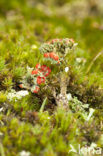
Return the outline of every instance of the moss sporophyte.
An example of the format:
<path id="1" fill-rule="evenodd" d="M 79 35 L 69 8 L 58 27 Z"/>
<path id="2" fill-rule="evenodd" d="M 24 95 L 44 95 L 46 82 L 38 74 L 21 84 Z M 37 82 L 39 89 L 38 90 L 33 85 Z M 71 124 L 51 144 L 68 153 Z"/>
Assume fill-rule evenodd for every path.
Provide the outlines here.
<path id="1" fill-rule="evenodd" d="M 41 55 L 43 55 L 43 61 L 44 63 L 49 65 L 46 65 L 36 64 L 35 68 L 32 68 L 28 67 L 27 69 L 27 73 L 24 77 L 21 84 L 18 86 L 21 88 L 25 88 L 31 90 L 31 92 L 36 93 L 38 93 L 40 90 L 41 83 L 47 85 L 55 99 L 56 103 L 60 106 L 63 105 L 63 107 L 67 108 L 68 106 L 67 94 L 67 85 L 69 81 L 69 66 L 71 66 L 68 63 L 69 54 L 70 56 L 73 52 L 74 48 L 76 45 L 74 42 L 74 41 L 75 40 L 66 38 L 64 39 L 53 39 L 52 41 L 48 42 L 45 43 L 41 45 L 40 50 Z M 54 77 L 56 78 L 59 83 L 60 92 L 58 95 L 56 92 L 56 86 L 53 86 L 53 84 L 49 82 L 50 80 L 52 82 L 54 81 Z M 48 79 L 49 76 L 49 81 L 48 80 Z"/>

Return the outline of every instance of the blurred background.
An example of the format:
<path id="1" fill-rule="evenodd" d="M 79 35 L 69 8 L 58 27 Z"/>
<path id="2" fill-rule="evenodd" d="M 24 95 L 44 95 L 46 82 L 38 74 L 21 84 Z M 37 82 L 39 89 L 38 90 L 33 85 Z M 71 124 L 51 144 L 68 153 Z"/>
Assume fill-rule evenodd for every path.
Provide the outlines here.
<path id="1" fill-rule="evenodd" d="M 22 38 L 27 38 L 28 42 L 28 44 L 33 44 L 34 42 L 39 43 L 49 40 L 53 38 L 65 38 L 67 37 L 74 38 L 75 41 L 79 43 L 79 47 L 88 53 L 89 55 L 88 61 L 90 62 L 103 48 L 103 36 L 102 38 L 103 30 L 103 1 L 101 0 L 8 0 L 0 0 L 0 36 L 1 40 L 5 35 L 10 36 L 11 34 L 13 42 L 16 42 L 18 34 L 18 33 L 21 34 Z M 103 68 L 102 63 L 103 65 L 102 57 L 100 57 L 99 60 L 98 66 L 96 65 L 92 70 L 94 71 L 103 72 Z M 13 32 L 15 32 L 15 35 L 13 35 Z"/>

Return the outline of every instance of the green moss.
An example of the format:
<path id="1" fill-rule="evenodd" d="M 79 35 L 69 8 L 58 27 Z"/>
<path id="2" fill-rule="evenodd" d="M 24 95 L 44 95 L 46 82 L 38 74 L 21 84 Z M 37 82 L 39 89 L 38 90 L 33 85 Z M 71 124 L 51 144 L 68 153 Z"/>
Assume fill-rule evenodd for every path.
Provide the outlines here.
<path id="1" fill-rule="evenodd" d="M 91 4 L 87 5 L 90 6 L 84 9 L 84 15 L 78 11 L 82 10 L 78 6 L 78 2 L 73 0 L 64 0 L 60 1 L 56 0 L 42 0 L 38 1 L 18 0 L 9 0 L 8 4 L 6 0 L 0 0 L 0 156 L 19 156 L 21 151 L 30 151 L 31 155 L 42 156 L 55 156 L 74 155 L 74 153 L 68 153 L 70 149 L 70 144 L 78 150 L 78 144 L 84 147 L 84 143 L 89 145 L 93 142 L 97 143 L 97 145 L 103 148 L 103 138 L 102 134 L 103 128 L 102 122 L 103 122 L 103 61 L 103 55 L 99 56 L 93 64 L 88 73 L 87 72 L 94 58 L 102 49 L 103 38 L 102 34 L 103 28 L 103 22 L 100 9 L 94 16 L 91 11 Z M 12 88 L 17 91 L 21 91 L 19 85 L 24 75 L 25 75 L 27 66 L 34 67 L 38 63 L 44 64 L 43 58 L 40 53 L 39 48 L 41 44 L 54 38 L 68 38 L 66 37 L 73 38 L 78 43 L 78 47 L 73 54 L 67 58 L 70 66 L 70 82 L 68 85 L 68 93 L 71 93 L 73 97 L 77 97 L 81 101 L 80 105 L 87 103 L 95 110 L 93 121 L 92 118 L 89 123 L 85 121 L 78 115 L 78 111 L 74 111 L 70 108 L 69 112 L 61 108 L 57 108 L 55 100 L 51 94 L 49 87 L 46 91 L 41 85 L 41 92 L 37 95 L 30 93 L 26 96 L 18 100 L 14 99 L 11 101 L 6 97 Z M 51 77 L 47 80 L 55 85 L 59 94 L 58 82 L 52 82 Z M 43 105 L 44 98 L 47 97 L 47 102 L 42 111 L 40 111 Z M 71 11 L 67 13 L 64 12 L 66 6 L 71 8 Z M 76 58 L 82 58 L 81 62 L 77 62 Z M 52 74 L 56 74 L 56 68 L 52 70 Z M 83 0 L 84 5 L 87 0 Z M 88 113 L 88 109 L 84 110 Z M 90 16 L 87 15 L 88 11 Z M 82 19 L 80 15 L 83 15 Z M 72 8 L 76 5 L 76 7 Z"/>

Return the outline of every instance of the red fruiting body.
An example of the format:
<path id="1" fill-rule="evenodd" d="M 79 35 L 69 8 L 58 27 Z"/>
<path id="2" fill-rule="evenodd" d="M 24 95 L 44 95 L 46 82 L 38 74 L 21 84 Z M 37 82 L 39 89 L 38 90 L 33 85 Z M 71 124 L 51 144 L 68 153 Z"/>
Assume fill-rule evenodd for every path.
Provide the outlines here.
<path id="1" fill-rule="evenodd" d="M 54 55 L 54 60 L 58 61 L 59 59 L 60 58 L 56 55 Z"/>
<path id="2" fill-rule="evenodd" d="M 49 53 L 44 53 L 44 57 L 47 58 L 49 57 Z"/>
<path id="3" fill-rule="evenodd" d="M 42 65 L 41 68 L 41 72 L 46 72 L 48 68 L 46 65 Z"/>
<path id="4" fill-rule="evenodd" d="M 37 90 L 33 90 L 33 93 L 37 93 L 38 91 Z"/>
<path id="5" fill-rule="evenodd" d="M 58 55 L 57 55 L 53 52 L 52 51 L 49 55 L 51 56 L 49 57 L 55 60 L 58 61 L 59 59 Z"/>
<path id="6" fill-rule="evenodd" d="M 45 77 L 42 77 L 38 76 L 37 79 L 37 84 L 41 85 L 39 84 L 44 83 L 45 83 Z"/>
<path id="7" fill-rule="evenodd" d="M 51 44 L 55 44 L 53 43 L 60 41 L 58 42 L 62 42 L 62 39 L 53 39 L 51 42 Z"/>
<path id="8" fill-rule="evenodd" d="M 48 67 L 47 69 L 50 74 L 51 70 L 51 69 Z"/>
<path id="9" fill-rule="evenodd" d="M 36 64 L 35 68 L 37 68 L 37 70 L 40 66 L 40 64 Z"/>
<path id="10" fill-rule="evenodd" d="M 71 37 L 70 41 L 74 43 L 74 41 Z"/>
<path id="11" fill-rule="evenodd" d="M 45 77 L 45 75 L 48 76 L 51 71 L 51 69 L 45 65 L 42 65 L 39 70 Z M 41 77 L 43 79 L 42 82 L 44 82 L 44 78 L 39 76 L 38 77 L 37 79 L 38 83 L 42 84 L 41 83 Z M 47 73 L 48 73 L 48 74 L 47 75 Z"/>
<path id="12" fill-rule="evenodd" d="M 47 73 L 43 76 L 47 77 L 49 74 L 50 73 Z"/>
<path id="13" fill-rule="evenodd" d="M 36 90 L 39 91 L 41 89 L 37 86 L 36 85 Z"/>
<path id="14" fill-rule="evenodd" d="M 30 73 L 33 74 L 31 75 L 38 74 L 38 70 L 36 69 L 37 70 L 34 70 Z"/>
<path id="15" fill-rule="evenodd" d="M 21 88 L 23 88 L 23 85 L 21 84 L 18 86 Z"/>
<path id="16" fill-rule="evenodd" d="M 36 86 L 34 91 L 33 89 L 33 93 L 39 93 L 37 92 L 41 89 L 37 86 Z"/>
<path id="17" fill-rule="evenodd" d="M 52 58 L 53 59 L 55 54 L 56 53 L 52 52 L 49 54 L 50 58 Z"/>
<path id="18" fill-rule="evenodd" d="M 60 63 L 59 59 L 57 63 L 60 64 Z"/>
<path id="19" fill-rule="evenodd" d="M 51 70 L 48 66 L 47 71 L 48 71 L 44 76 L 46 77 L 50 74 Z"/>
<path id="20" fill-rule="evenodd" d="M 42 71 L 45 76 L 45 72 L 46 72 L 50 73 L 51 71 L 52 70 L 48 67 L 44 65 L 41 67 L 41 69 Z"/>
<path id="21" fill-rule="evenodd" d="M 42 83 L 45 83 L 45 77 L 42 77 Z"/>
<path id="22" fill-rule="evenodd" d="M 37 78 L 37 84 L 39 84 L 40 86 L 41 82 L 41 77 L 39 75 Z"/>
<path id="23" fill-rule="evenodd" d="M 60 39 L 53 39 L 51 42 L 52 44 L 58 41 Z"/>

